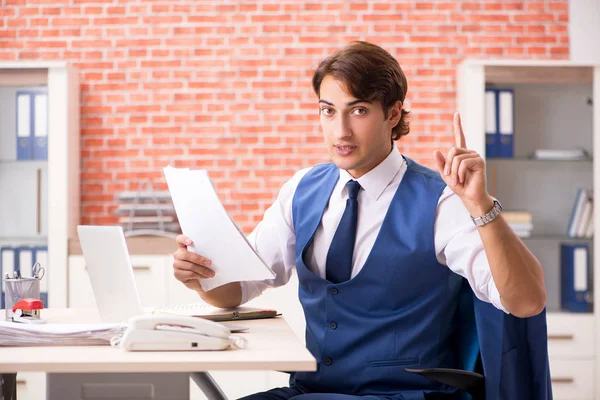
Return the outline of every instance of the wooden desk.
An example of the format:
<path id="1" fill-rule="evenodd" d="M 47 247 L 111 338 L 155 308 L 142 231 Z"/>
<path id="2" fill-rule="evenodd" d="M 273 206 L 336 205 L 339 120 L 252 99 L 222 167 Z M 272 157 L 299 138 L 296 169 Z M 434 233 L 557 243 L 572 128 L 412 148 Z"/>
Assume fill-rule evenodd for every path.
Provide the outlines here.
<path id="1" fill-rule="evenodd" d="M 32 371 L 52 372 L 56 373 L 77 372 L 185 372 L 236 370 L 313 371 L 317 368 L 315 359 L 296 337 L 282 317 L 261 320 L 239 321 L 230 324 L 248 327 L 249 331 L 241 333 L 248 341 L 248 348 L 223 351 L 144 352 L 126 352 L 121 349 L 108 346 L 27 347 L 0 347 L 0 373 L 8 373 Z M 58 323 L 89 323 L 100 322 L 97 310 L 71 309 L 44 309 L 41 316 L 49 322 Z M 4 320 L 3 310 L 0 316 Z"/>

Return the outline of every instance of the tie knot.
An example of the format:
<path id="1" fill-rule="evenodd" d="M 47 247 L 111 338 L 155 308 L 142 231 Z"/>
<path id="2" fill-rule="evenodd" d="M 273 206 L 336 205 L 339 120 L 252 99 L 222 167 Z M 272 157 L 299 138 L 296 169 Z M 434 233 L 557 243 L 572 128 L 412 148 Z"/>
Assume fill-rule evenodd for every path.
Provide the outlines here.
<path id="1" fill-rule="evenodd" d="M 357 199 L 358 193 L 361 187 L 359 183 L 357 181 L 353 180 L 349 180 L 346 186 L 347 186 L 348 194 L 349 194 L 349 198 L 353 199 Z"/>

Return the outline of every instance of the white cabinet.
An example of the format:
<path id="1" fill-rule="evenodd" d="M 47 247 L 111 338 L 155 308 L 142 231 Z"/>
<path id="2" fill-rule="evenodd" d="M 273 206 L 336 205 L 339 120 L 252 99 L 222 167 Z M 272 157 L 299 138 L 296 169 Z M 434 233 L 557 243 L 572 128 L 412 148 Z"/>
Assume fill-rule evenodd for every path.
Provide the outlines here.
<path id="1" fill-rule="evenodd" d="M 79 72 L 68 63 L 57 61 L 42 61 L 18 62 L 0 62 L 0 222 L 0 246 L 12 247 L 31 246 L 47 247 L 46 279 L 48 286 L 48 302 L 51 307 L 67 307 L 67 275 L 68 239 L 75 236 L 76 225 L 80 222 L 80 180 L 79 113 L 80 109 L 79 92 Z M 18 153 L 23 141 L 17 141 L 17 131 L 21 137 L 29 131 L 28 143 L 35 153 Z M 24 91 L 44 92 L 47 96 L 33 96 L 31 103 L 19 103 Z M 44 150 L 36 154 L 36 148 Z M 41 155 L 47 150 L 47 157 Z"/>
<path id="2" fill-rule="evenodd" d="M 600 288 L 599 260 L 600 242 L 591 237 L 569 237 L 567 233 L 576 193 L 580 187 L 593 191 L 593 226 L 600 226 L 597 212 L 600 196 L 600 164 L 597 160 L 600 151 L 600 66 L 569 61 L 493 60 L 465 60 L 459 67 L 457 77 L 457 100 L 468 147 L 485 157 L 488 171 L 488 190 L 502 202 L 505 210 L 527 211 L 532 218 L 533 228 L 523 241 L 539 260 L 544 269 L 547 297 L 548 344 L 554 399 L 600 399 L 600 388 L 595 379 L 599 364 L 598 347 L 600 343 L 598 306 L 600 302 L 600 290 L 593 292 L 593 312 L 580 313 L 568 312 L 561 302 L 562 274 L 561 245 L 577 243 L 588 246 L 590 271 L 587 287 Z M 486 92 L 487 88 L 514 91 L 512 136 L 513 156 L 504 158 L 486 156 L 486 130 L 494 131 L 496 124 L 486 124 Z M 538 149 L 564 150 L 583 149 L 592 157 L 567 160 L 543 160 L 531 156 Z M 505 138 L 495 140 L 503 144 Z"/>

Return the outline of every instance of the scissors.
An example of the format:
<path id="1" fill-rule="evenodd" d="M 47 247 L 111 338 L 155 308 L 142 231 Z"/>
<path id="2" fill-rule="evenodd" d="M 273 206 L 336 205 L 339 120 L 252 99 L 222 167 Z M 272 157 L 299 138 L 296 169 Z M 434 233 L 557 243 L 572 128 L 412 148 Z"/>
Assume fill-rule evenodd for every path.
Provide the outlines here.
<path id="1" fill-rule="evenodd" d="M 33 267 L 32 269 L 33 275 L 36 279 L 42 279 L 45 274 L 45 270 L 41 265 L 39 262 L 36 262 Z"/>

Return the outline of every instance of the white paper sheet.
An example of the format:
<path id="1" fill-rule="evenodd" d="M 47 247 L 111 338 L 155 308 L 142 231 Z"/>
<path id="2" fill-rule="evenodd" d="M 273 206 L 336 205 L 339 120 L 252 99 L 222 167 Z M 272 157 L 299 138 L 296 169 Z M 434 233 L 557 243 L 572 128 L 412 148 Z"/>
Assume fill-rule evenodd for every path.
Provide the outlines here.
<path id="1" fill-rule="evenodd" d="M 210 180 L 206 170 L 194 170 L 173 168 L 169 166 L 163 169 L 176 212 L 183 233 L 193 241 L 193 246 L 188 246 L 188 250 L 204 256 L 212 261 L 211 268 L 215 273 L 215 277 L 199 280 L 203 289 L 207 291 L 231 282 L 273 279 L 276 275 L 264 262 L 251 246 L 244 235 L 230 218 L 218 197 Z"/>

